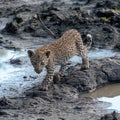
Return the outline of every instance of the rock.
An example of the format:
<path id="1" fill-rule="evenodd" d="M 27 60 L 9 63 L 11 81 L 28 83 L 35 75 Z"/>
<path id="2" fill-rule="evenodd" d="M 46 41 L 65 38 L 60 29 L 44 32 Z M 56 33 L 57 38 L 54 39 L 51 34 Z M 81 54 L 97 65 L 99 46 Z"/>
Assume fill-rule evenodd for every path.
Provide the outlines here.
<path id="1" fill-rule="evenodd" d="M 65 120 L 65 118 L 59 117 L 59 120 Z"/>
<path id="2" fill-rule="evenodd" d="M 32 33 L 32 36 L 37 37 L 42 37 L 46 38 L 48 36 L 47 32 L 46 32 L 42 29 L 38 29 Z"/>
<path id="3" fill-rule="evenodd" d="M 22 37 L 22 35 L 26 34 L 31 36 L 29 37 L 50 37 L 48 33 L 41 27 L 41 25 L 40 21 L 34 19 L 34 14 L 39 14 L 39 15 L 41 19 L 48 28 L 55 34 L 56 38 L 58 38 L 67 30 L 72 28 L 76 29 L 80 32 L 82 36 L 87 34 L 88 33 L 92 34 L 93 38 L 93 42 L 92 47 L 107 48 L 114 48 L 119 42 L 120 35 L 119 32 L 120 22 L 119 7 L 119 3 L 116 1 L 107 0 L 106 2 L 105 0 L 99 1 L 94 1 L 92 0 L 92 6 L 81 4 L 81 1 L 71 2 L 71 4 L 67 4 L 64 2 L 59 1 L 55 1 L 51 3 L 43 2 L 42 5 L 33 5 L 35 6 L 28 5 L 24 5 L 17 8 L 10 12 L 14 17 L 12 22 L 7 24 L 5 28 L 5 31 L 10 32 L 8 33 L 18 34 Z M 96 5 L 96 6 L 93 5 L 97 4 Z"/>
<path id="4" fill-rule="evenodd" d="M 0 40 L 4 38 L 3 37 L 0 33 Z"/>
<path id="5" fill-rule="evenodd" d="M 25 95 L 28 97 L 33 97 L 31 98 L 35 97 L 39 97 L 46 101 L 51 102 L 53 102 L 57 100 L 58 102 L 58 100 L 63 101 L 73 101 L 78 99 L 79 98 L 79 94 L 76 88 L 73 87 L 65 84 L 64 85 L 62 84 L 56 84 L 52 85 L 49 89 L 49 91 L 41 91 L 40 88 L 39 84 L 38 86 L 36 86 L 32 87 L 34 88 L 28 89 L 29 90 L 25 91 Z"/>
<path id="6" fill-rule="evenodd" d="M 18 59 L 11 59 L 10 62 L 10 64 L 23 65 L 24 63 L 22 60 Z"/>
<path id="7" fill-rule="evenodd" d="M 5 31 L 11 33 L 16 34 L 19 28 L 19 25 L 16 20 L 15 20 L 11 22 L 6 24 L 6 25 L 3 31 Z"/>
<path id="8" fill-rule="evenodd" d="M 104 31 L 110 33 L 114 32 L 113 31 L 111 27 L 106 26 L 102 28 L 103 30 Z"/>
<path id="9" fill-rule="evenodd" d="M 102 0 L 104 1 L 97 2 L 96 6 L 94 7 L 99 8 L 105 8 L 114 9 L 119 7 L 119 4 L 115 1 L 111 1 L 113 0 L 109 1 L 111 0 Z"/>
<path id="10" fill-rule="evenodd" d="M 117 116 L 117 114 L 114 110 L 114 112 L 110 114 L 107 114 L 100 118 L 102 119 L 99 120 L 119 120 Z"/>
<path id="11" fill-rule="evenodd" d="M 27 76 L 23 76 L 24 79 L 27 79 Z"/>
<path id="12" fill-rule="evenodd" d="M 70 68 L 66 70 L 65 74 L 61 79 L 60 83 L 63 84 L 67 84 L 73 87 L 77 88 L 78 91 L 83 92 L 89 92 L 93 91 L 98 87 L 103 85 L 104 84 L 112 82 L 120 82 L 120 61 L 119 63 L 120 58 L 113 59 L 108 58 L 108 59 L 93 61 L 90 62 L 90 69 L 84 70 L 80 70 L 80 65 L 78 65 L 71 67 Z"/>
<path id="13" fill-rule="evenodd" d="M 28 21 L 33 18 L 34 14 L 33 13 L 24 11 L 25 12 L 22 12 L 18 13 L 14 19 L 18 22 L 17 23 L 25 22 Z"/>
<path id="14" fill-rule="evenodd" d="M 35 34 L 33 32 L 35 31 L 34 28 L 30 27 L 32 26 L 27 26 L 25 27 L 24 28 L 24 32 L 31 33 Z"/>
<path id="15" fill-rule="evenodd" d="M 0 39 L 0 44 L 4 44 L 2 43 L 6 42 L 2 39 Z"/>
<path id="16" fill-rule="evenodd" d="M 114 25 L 114 26 L 119 28 L 120 26 L 120 21 L 119 23 L 120 19 L 120 14 L 118 14 L 116 15 L 112 17 L 111 16 L 110 24 Z"/>
<path id="17" fill-rule="evenodd" d="M 86 35 L 88 33 L 92 35 L 93 37 L 92 47 L 103 48 L 103 49 L 106 48 L 114 48 L 115 45 L 119 43 L 119 37 L 120 39 L 119 31 L 114 27 L 110 25 L 104 25 L 100 24 L 96 26 L 94 26 L 88 25 L 87 27 L 87 31 L 85 28 L 81 28 L 80 31 L 84 31 L 83 34 L 84 35 Z"/>
<path id="18" fill-rule="evenodd" d="M 24 12 L 26 11 L 19 13 L 19 12 L 15 14 L 15 15 L 12 22 L 6 24 L 6 26 L 3 31 L 4 31 L 15 34 L 19 31 L 23 31 L 23 30 L 26 26 L 27 25 L 28 25 L 30 20 L 33 18 L 34 14 L 30 12 Z"/>
<path id="19" fill-rule="evenodd" d="M 23 19 L 21 17 L 17 16 L 12 20 L 14 20 L 19 24 L 23 22 Z"/>
<path id="20" fill-rule="evenodd" d="M 0 116 L 4 115 L 8 115 L 8 113 L 0 110 Z"/>
<path id="21" fill-rule="evenodd" d="M 3 97 L 1 98 L 0 99 L 0 108 L 3 108 L 5 106 L 9 106 L 11 102 L 7 99 L 8 98 Z"/>
<path id="22" fill-rule="evenodd" d="M 108 82 L 120 82 L 120 64 L 113 60 L 110 60 L 109 62 L 102 65 L 102 70 L 107 76 Z"/>
<path id="23" fill-rule="evenodd" d="M 36 120 L 46 120 L 43 118 L 39 118 Z"/>
<path id="24" fill-rule="evenodd" d="M 115 14 L 112 10 L 107 10 L 101 9 L 103 10 L 98 10 L 96 13 L 97 16 L 100 17 L 104 17 L 108 18 L 116 15 Z"/>
<path id="25" fill-rule="evenodd" d="M 89 4 L 92 0 L 86 0 L 86 1 L 85 5 Z"/>
<path id="26" fill-rule="evenodd" d="M 115 49 L 120 51 L 120 43 L 116 44 L 118 45 L 115 45 L 114 49 L 115 47 Z"/>
<path id="27" fill-rule="evenodd" d="M 16 50 L 19 50 L 20 49 L 16 43 L 16 42 L 11 40 L 7 40 L 3 38 L 1 39 L 0 40 L 0 46 L 2 46 L 4 48 Z"/>
<path id="28" fill-rule="evenodd" d="M 54 17 L 58 18 L 62 21 L 65 21 L 70 18 L 75 18 L 75 17 L 79 19 L 80 19 L 81 15 L 82 14 L 78 14 L 77 11 L 73 10 L 65 11 L 60 10 L 62 11 L 52 11 L 54 10 L 51 11 L 54 16 Z"/>

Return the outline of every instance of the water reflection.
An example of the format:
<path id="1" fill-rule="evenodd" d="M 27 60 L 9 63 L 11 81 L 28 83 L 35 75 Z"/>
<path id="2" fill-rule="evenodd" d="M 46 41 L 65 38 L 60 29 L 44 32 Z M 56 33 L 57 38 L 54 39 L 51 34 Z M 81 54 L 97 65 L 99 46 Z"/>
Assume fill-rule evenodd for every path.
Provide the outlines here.
<path id="1" fill-rule="evenodd" d="M 119 106 L 120 100 L 120 83 L 116 83 L 116 84 L 107 85 L 104 87 L 100 88 L 95 91 L 91 93 L 89 93 L 82 95 L 85 97 L 89 97 L 87 96 L 100 100 L 98 101 L 106 102 L 110 103 L 110 105 L 104 108 L 110 109 L 108 110 L 111 110 L 111 113 L 114 109 L 115 110 L 120 113 L 120 104 Z"/>
<path id="2" fill-rule="evenodd" d="M 8 79 L 12 76 L 12 73 L 20 70 L 20 68 L 16 67 L 13 66 L 9 64 L 10 59 L 12 59 L 23 56 L 26 54 L 22 51 L 14 51 L 2 49 L 0 49 L 0 75 L 1 73 L 0 78 L 0 82 Z"/>
<path id="3" fill-rule="evenodd" d="M 99 49 L 94 49 L 96 50 L 92 50 L 88 51 L 88 55 L 90 60 L 95 59 L 101 59 L 111 57 L 119 56 L 120 58 L 120 52 L 116 52 L 111 50 Z M 77 63 L 81 62 L 81 58 L 77 56 L 75 56 L 71 58 L 70 61 L 75 62 L 73 63 Z"/>
<path id="4" fill-rule="evenodd" d="M 43 79 L 44 75 L 42 74 L 40 78 L 40 79 L 38 79 L 34 80 L 29 78 L 29 77 L 26 79 L 22 78 L 25 76 L 36 76 L 36 75 L 31 65 L 27 65 L 29 64 L 29 60 L 27 56 L 26 58 L 27 54 L 26 51 L 22 50 L 20 51 L 16 51 L 0 49 L 0 97 L 5 96 L 13 97 L 17 96 L 21 96 L 24 89 L 25 90 L 27 88 L 31 87 L 34 82 L 40 82 L 40 80 L 41 79 Z M 23 60 L 27 60 L 28 61 L 27 64 L 19 65 L 13 65 L 9 63 L 10 59 L 15 59 L 18 58 L 23 58 Z"/>
<path id="5" fill-rule="evenodd" d="M 88 96 L 94 98 L 100 98 L 105 96 L 108 97 L 112 97 L 119 96 L 120 94 L 120 83 L 116 83 L 116 84 L 107 85 L 103 87 L 98 89 L 95 91 L 91 93 L 84 94 L 83 96 Z"/>
<path id="6" fill-rule="evenodd" d="M 112 104 L 108 107 L 106 108 L 109 110 L 116 110 L 119 114 L 120 112 L 120 96 L 117 96 L 115 97 L 110 98 L 106 97 L 98 98 L 99 102 L 100 101 L 111 103 Z"/>
<path id="7" fill-rule="evenodd" d="M 9 16 L 8 18 L 0 18 L 0 30 L 4 29 L 7 23 L 8 23 L 12 22 L 13 18 L 13 16 Z"/>

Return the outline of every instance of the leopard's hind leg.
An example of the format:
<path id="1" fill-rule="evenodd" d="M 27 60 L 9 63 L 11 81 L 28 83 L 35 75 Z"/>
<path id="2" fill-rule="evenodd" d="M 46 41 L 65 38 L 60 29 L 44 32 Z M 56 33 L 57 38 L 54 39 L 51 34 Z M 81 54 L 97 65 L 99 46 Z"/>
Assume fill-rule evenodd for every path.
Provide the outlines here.
<path id="1" fill-rule="evenodd" d="M 81 69 L 88 69 L 89 67 L 89 59 L 87 53 L 87 49 L 83 44 L 81 36 L 79 40 L 78 39 L 76 43 L 76 47 L 78 54 L 78 55 L 82 57 L 82 64 Z"/>
<path id="2" fill-rule="evenodd" d="M 80 54 L 82 58 L 82 64 L 81 69 L 88 69 L 89 67 L 89 59 L 87 54 L 87 50 L 84 48 L 81 52 Z"/>

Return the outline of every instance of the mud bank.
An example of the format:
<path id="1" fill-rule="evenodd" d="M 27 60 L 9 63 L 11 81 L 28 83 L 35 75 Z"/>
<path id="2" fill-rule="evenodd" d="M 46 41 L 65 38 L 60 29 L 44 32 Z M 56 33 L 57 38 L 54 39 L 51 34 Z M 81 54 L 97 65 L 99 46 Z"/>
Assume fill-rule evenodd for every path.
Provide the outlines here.
<path id="1" fill-rule="evenodd" d="M 11 17 L 11 21 L 8 22 L 2 31 L 2 33 L 11 33 L 20 37 L 24 39 L 25 37 L 23 36 L 29 36 L 28 39 L 31 37 L 47 37 L 52 38 L 50 41 L 54 41 L 53 40 L 53 37 L 57 38 L 61 36 L 66 30 L 73 28 L 78 30 L 81 34 L 84 40 L 86 34 L 89 33 L 93 36 L 93 42 L 92 46 L 94 47 L 101 48 L 111 48 L 109 49 L 115 48 L 119 49 L 120 38 L 119 21 L 119 14 L 120 16 L 119 7 L 119 3 L 117 0 L 113 2 L 112 0 L 98 2 L 94 1 L 89 4 L 86 5 L 84 1 L 80 1 L 68 2 L 70 3 L 63 1 L 55 1 L 53 0 L 53 2 L 46 2 L 39 4 L 33 4 L 35 5 L 30 4 L 26 4 L 19 6 L 21 7 L 16 7 L 11 5 L 6 8 L 5 9 L 2 5 L 0 8 L 1 8 L 1 16 L 2 18 L 6 18 L 6 16 L 9 16 L 9 20 Z M 52 36 L 47 30 L 46 32 L 45 25 L 46 26 L 53 32 Z M 38 14 L 41 20 L 42 21 L 35 17 L 36 14 Z M 6 12 L 6 9 L 10 9 L 9 12 Z M 44 23 L 44 27 L 41 21 Z"/>
<path id="2" fill-rule="evenodd" d="M 42 120 L 86 120 L 119 120 L 119 117 L 115 113 L 107 114 L 108 110 L 103 109 L 110 104 L 108 103 L 100 102 L 93 99 L 89 97 L 83 97 L 80 95 L 84 92 L 92 91 L 101 86 L 114 82 L 119 82 L 120 78 L 119 76 L 120 66 L 120 59 L 117 55 L 117 57 L 110 52 L 105 53 L 112 55 L 106 57 L 114 57 L 112 58 L 106 58 L 101 60 L 95 59 L 93 55 L 90 61 L 91 68 L 86 71 L 80 71 L 80 63 L 74 66 L 70 66 L 66 71 L 64 76 L 62 76 L 60 81 L 55 84 L 53 84 L 51 88 L 48 92 L 39 91 L 40 76 L 36 76 L 31 69 L 32 67 L 28 60 L 24 57 L 16 59 L 12 59 L 8 64 L 5 60 L 3 65 L 12 64 L 11 70 L 13 69 L 20 68 L 16 72 L 12 72 L 9 74 L 15 76 L 20 79 L 11 79 L 12 85 L 11 89 L 6 90 L 9 92 L 13 91 L 14 94 L 9 94 L 14 96 L 14 98 L 4 97 L 0 98 L 0 119 L 3 120 Z M 55 0 L 47 2 L 42 2 L 37 0 L 33 1 L 24 0 L 20 1 L 16 0 L 5 1 L 3 0 L 0 4 L 0 51 L 3 49 L 11 49 L 15 51 L 22 49 L 35 49 L 45 44 L 50 43 L 55 40 L 62 35 L 64 31 L 72 28 L 77 29 L 81 34 L 84 41 L 85 39 L 85 34 L 90 33 L 93 37 L 92 48 L 96 48 L 113 49 L 119 52 L 120 48 L 120 38 L 119 19 L 120 14 L 119 7 L 120 5 L 119 0 L 114 1 L 110 0 L 95 1 L 93 0 L 88 3 L 84 1 L 77 1 L 79 0 L 71 1 L 57 1 Z M 41 19 L 44 23 L 54 34 L 53 36 L 48 32 L 40 21 L 40 20 L 35 17 L 37 13 Z M 15 84 L 13 84 L 15 80 L 18 80 L 18 86 L 16 86 L 17 91 L 14 89 L 12 89 Z M 23 70 L 25 74 L 19 74 L 19 70 Z M 15 97 L 16 92 L 18 96 L 21 95 L 21 97 Z M 6 85 L 4 83 L 4 87 L 9 83 L 9 79 Z M 97 51 L 96 55 L 101 54 Z M 27 75 L 28 71 L 31 75 Z M 11 66 L 8 65 L 8 70 Z M 0 87 L 2 89 L 3 84 Z M 3 81 L 3 76 L 1 77 Z M 88 54 L 91 56 L 91 53 Z M 36 81 L 37 85 L 35 83 Z"/>
<path id="3" fill-rule="evenodd" d="M 41 119 L 46 120 L 53 120 L 53 119 L 57 120 L 61 119 L 68 120 L 74 120 L 72 119 L 79 120 L 77 119 L 82 120 L 86 119 L 93 120 L 99 120 L 105 118 L 105 120 L 113 118 L 114 119 L 115 118 L 119 120 L 117 114 L 107 114 L 107 117 L 103 115 L 106 113 L 113 112 L 106 109 L 104 109 L 111 105 L 110 104 L 105 102 L 100 102 L 90 97 L 84 97 L 80 94 L 84 94 L 81 92 L 86 92 L 94 90 L 100 86 L 107 84 L 113 81 L 110 81 L 109 76 L 113 76 L 111 78 L 115 83 L 117 79 L 118 80 L 117 74 L 113 73 L 115 72 L 114 69 L 119 69 L 119 58 L 111 58 L 101 59 L 103 60 L 96 59 L 96 60 L 92 58 L 92 59 L 90 63 L 91 67 L 89 70 L 81 71 L 80 68 L 80 63 L 74 66 L 69 66 L 66 70 L 65 74 L 61 79 L 61 81 L 57 82 L 58 83 L 52 85 L 49 91 L 40 91 L 39 88 L 40 81 L 40 77 L 37 76 L 38 82 L 34 78 L 26 77 L 24 80 L 24 75 L 21 75 L 21 78 L 23 78 L 23 81 L 19 79 L 19 82 L 16 84 L 23 84 L 17 88 L 18 92 L 18 94 L 17 92 L 18 97 L 10 98 L 12 97 L 2 97 L 0 100 L 0 108 L 1 112 L 0 118 L 4 120 L 14 120 L 16 119 L 21 120 L 21 119 L 25 120 L 30 119 L 28 120 L 33 120 L 33 119 L 37 120 Z M 113 72 L 110 72 L 111 70 L 105 74 L 103 74 L 105 69 L 103 69 L 106 65 L 111 68 Z M 14 61 L 17 59 L 13 59 L 13 64 L 17 65 L 19 62 Z M 90 79 L 86 79 L 88 75 L 86 74 L 91 73 L 91 77 L 89 76 Z M 85 78 L 83 82 L 81 79 L 81 75 L 83 72 L 82 78 Z M 9 95 L 11 95 L 10 93 L 14 91 L 12 88 L 9 92 Z M 97 76 L 96 79 L 92 79 L 93 76 Z M 18 59 L 23 62 L 24 59 L 20 59 L 21 57 Z M 29 81 L 25 81 L 25 79 L 29 79 Z M 12 96 L 17 96 L 14 94 L 12 94 Z M 29 84 L 29 82 L 33 83 L 33 84 Z M 21 89 L 23 91 L 20 91 L 20 87 Z M 78 74 L 78 72 L 81 73 L 81 74 Z M 27 63 L 28 66 L 28 61 L 25 64 Z M 1 84 L 1 88 L 3 87 Z M 13 86 L 10 87 L 13 88 Z M 33 68 L 28 68 L 31 69 Z M 103 116 L 102 118 L 100 117 Z"/>
<path id="4" fill-rule="evenodd" d="M 40 84 L 44 78 L 46 74 L 46 69 L 43 70 L 42 73 L 39 74 L 35 73 L 33 68 L 27 55 L 27 50 L 22 50 L 24 49 L 13 51 L 15 50 L 11 50 L 1 49 L 0 52 L 0 72 L 2 76 L 0 76 L 0 86 L 1 84 L 0 91 L 0 96 L 13 97 L 20 97 L 24 96 L 23 92 L 27 89 L 32 87 L 34 85 Z M 119 52 L 117 52 L 110 50 L 96 49 L 98 50 L 90 50 L 88 53 L 89 58 L 91 62 L 95 60 L 96 58 L 96 61 L 99 61 L 99 59 L 104 59 L 110 57 L 120 56 Z M 82 61 L 80 57 L 76 56 L 73 56 L 68 62 L 68 64 L 66 68 L 67 69 L 71 70 L 72 69 L 77 66 L 77 64 L 81 64 Z M 57 65 L 55 68 L 56 68 L 55 72 L 57 73 L 60 67 L 60 66 Z M 80 65 L 78 65 L 78 69 L 80 69 Z M 67 70 L 65 74 L 68 72 Z M 88 86 L 88 84 L 85 85 Z M 93 64 L 95 64 L 94 62 Z M 73 68 L 71 68 L 72 66 Z M 76 79 L 78 79 L 77 77 Z M 98 79 L 97 77 L 96 79 Z M 86 81 L 88 81 L 87 79 Z M 109 63 L 109 60 L 108 61 Z M 92 67 L 92 64 L 91 65 Z M 72 77 L 72 74 L 71 75 Z M 85 75 L 86 77 L 86 74 Z"/>
<path id="5" fill-rule="evenodd" d="M 67 85 L 53 85 L 51 89 L 47 92 L 41 91 L 39 91 L 39 87 L 36 86 L 26 91 L 26 97 L 22 98 L 11 98 L 13 99 L 7 98 L 1 98 L 0 101 L 0 118 L 3 120 L 16 120 L 14 119 L 23 120 L 28 120 L 26 119 L 33 120 L 62 120 L 60 119 L 65 120 L 83 120 L 87 119 L 92 120 L 115 120 L 113 119 L 119 120 L 119 117 L 117 113 L 113 114 L 108 114 L 104 116 L 104 115 L 108 111 L 102 108 L 109 106 L 109 103 L 101 102 L 96 101 L 98 100 L 93 100 L 92 98 L 88 97 L 81 97 L 81 94 L 74 88 Z"/>
<path id="6" fill-rule="evenodd" d="M 80 65 L 77 65 L 73 67 L 73 66 L 69 68 L 65 71 L 65 73 L 61 78 L 61 84 L 64 83 L 72 86 L 76 88 L 80 91 L 82 92 L 85 91 L 94 91 L 95 89 L 103 84 L 103 85 L 109 83 L 116 83 L 120 82 L 120 77 L 119 79 L 120 71 L 120 58 L 115 58 L 117 59 L 113 58 L 114 59 L 110 58 L 106 58 L 108 59 L 100 60 L 96 60 L 90 61 L 90 69 L 86 70 L 82 70 L 81 72 L 80 67 Z M 56 80 L 57 82 L 57 79 Z"/>

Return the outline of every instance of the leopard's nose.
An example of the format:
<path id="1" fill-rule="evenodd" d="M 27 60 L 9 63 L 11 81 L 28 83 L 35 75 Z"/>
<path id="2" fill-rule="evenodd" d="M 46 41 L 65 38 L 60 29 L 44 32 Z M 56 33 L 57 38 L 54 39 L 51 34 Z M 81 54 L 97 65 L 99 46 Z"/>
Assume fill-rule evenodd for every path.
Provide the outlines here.
<path id="1" fill-rule="evenodd" d="M 35 69 L 35 72 L 39 74 L 40 72 L 41 74 L 41 70 L 39 70 Z"/>

